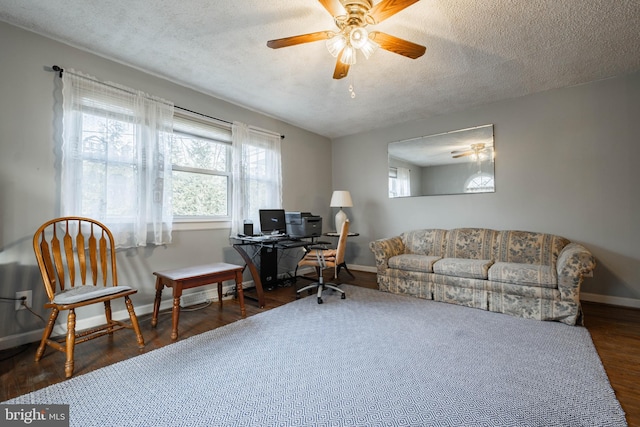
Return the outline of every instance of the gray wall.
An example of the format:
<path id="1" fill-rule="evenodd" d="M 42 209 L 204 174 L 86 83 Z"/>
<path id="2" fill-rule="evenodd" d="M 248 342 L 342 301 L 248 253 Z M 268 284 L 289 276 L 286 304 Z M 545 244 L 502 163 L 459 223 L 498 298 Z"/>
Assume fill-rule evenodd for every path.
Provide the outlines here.
<path id="1" fill-rule="evenodd" d="M 425 195 L 446 195 L 464 193 L 466 181 L 477 172 L 476 164 L 471 162 L 466 163 L 446 165 L 432 166 L 422 168 L 422 187 Z"/>
<path id="2" fill-rule="evenodd" d="M 631 75 L 553 91 L 487 105 L 469 110 L 340 138 L 333 141 L 333 176 L 334 186 L 351 190 L 354 206 L 347 213 L 352 221 L 352 230 L 361 233 L 351 243 L 350 263 L 374 267 L 374 259 L 368 247 L 370 240 L 396 235 L 406 230 L 422 228 L 488 227 L 496 229 L 515 229 L 555 233 L 586 245 L 596 257 L 598 264 L 593 278 L 587 278 L 582 289 L 588 299 L 640 306 L 640 72 Z M 494 123 L 496 155 L 496 193 L 391 199 L 387 198 L 387 143 L 400 140 L 477 126 Z"/>
<path id="3" fill-rule="evenodd" d="M 34 310 L 44 317 L 48 315 L 44 309 L 45 295 L 31 246 L 32 234 L 41 223 L 59 215 L 53 136 L 59 131 L 53 117 L 60 82 L 56 74 L 44 70 L 54 64 L 79 70 L 101 79 L 115 82 L 165 98 L 180 106 L 229 121 L 236 120 L 284 134 L 286 138 L 282 142 L 283 178 L 283 203 L 286 210 L 308 211 L 330 218 L 331 177 L 326 168 L 331 163 L 331 142 L 327 139 L 271 118 L 91 54 L 0 22 L 0 57 L 2 61 L 2 75 L 0 79 L 0 297 L 14 297 L 16 291 L 32 289 L 34 293 Z M 124 284 L 131 284 L 140 290 L 133 300 L 139 313 L 150 310 L 154 292 L 154 271 L 188 265 L 218 261 L 241 263 L 241 259 L 230 246 L 228 229 L 174 231 L 172 245 L 128 251 L 119 254 L 119 279 Z M 15 312 L 13 303 L 0 302 L 0 348 L 38 339 L 43 323 L 26 310 Z M 93 316 L 92 309 L 85 309 L 85 315 Z"/>

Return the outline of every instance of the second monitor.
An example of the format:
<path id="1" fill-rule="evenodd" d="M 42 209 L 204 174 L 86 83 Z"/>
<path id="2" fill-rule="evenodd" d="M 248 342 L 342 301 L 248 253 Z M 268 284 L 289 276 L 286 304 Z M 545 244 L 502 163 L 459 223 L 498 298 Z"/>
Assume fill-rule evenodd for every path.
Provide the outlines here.
<path id="1" fill-rule="evenodd" d="M 284 209 L 259 209 L 260 225 L 260 229 L 263 234 L 286 234 L 286 230 L 285 213 Z"/>

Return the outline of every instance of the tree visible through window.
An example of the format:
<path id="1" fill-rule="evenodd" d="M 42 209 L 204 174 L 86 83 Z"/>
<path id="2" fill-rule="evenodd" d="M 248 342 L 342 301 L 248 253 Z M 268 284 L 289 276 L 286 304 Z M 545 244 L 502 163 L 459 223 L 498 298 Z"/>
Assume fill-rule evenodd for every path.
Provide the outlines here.
<path id="1" fill-rule="evenodd" d="M 230 206 L 231 132 L 230 128 L 213 122 L 209 123 L 182 115 L 175 114 L 174 119 L 174 138 L 171 149 L 173 188 L 172 194 L 173 202 L 173 213 L 175 218 L 228 218 L 230 214 Z"/>

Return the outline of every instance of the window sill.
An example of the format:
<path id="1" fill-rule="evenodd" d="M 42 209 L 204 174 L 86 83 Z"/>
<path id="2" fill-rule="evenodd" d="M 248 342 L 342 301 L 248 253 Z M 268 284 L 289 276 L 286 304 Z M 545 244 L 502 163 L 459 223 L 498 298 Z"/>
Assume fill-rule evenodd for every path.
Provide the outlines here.
<path id="1" fill-rule="evenodd" d="M 231 229 L 231 221 L 214 221 L 192 220 L 180 220 L 173 223 L 173 231 L 191 231 L 200 230 L 223 229 Z"/>

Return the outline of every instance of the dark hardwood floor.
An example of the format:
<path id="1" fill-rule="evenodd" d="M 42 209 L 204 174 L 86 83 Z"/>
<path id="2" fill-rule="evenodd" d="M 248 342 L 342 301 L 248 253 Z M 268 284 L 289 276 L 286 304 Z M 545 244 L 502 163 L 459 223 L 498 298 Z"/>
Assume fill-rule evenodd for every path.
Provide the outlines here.
<path id="1" fill-rule="evenodd" d="M 584 303 L 585 325 L 589 331 L 617 396 L 626 414 L 629 426 L 640 426 L 640 310 L 594 303 Z M 157 328 L 150 328 L 151 314 L 138 317 L 146 343 L 145 349 L 138 350 L 134 334 L 130 331 L 122 331 L 111 337 L 104 337 L 76 346 L 74 377 L 108 365 L 170 344 L 171 320 L 170 310 L 161 312 Z M 33 362 L 38 342 L 0 352 L 0 402 L 11 398 L 64 380 L 64 354 L 48 348 L 40 363 Z M 225 301 L 222 310 L 216 303 L 199 310 L 182 310 L 180 317 L 179 341 L 240 319 L 239 308 L 235 300 Z M 289 286 L 266 292 L 266 311 L 295 300 L 295 287 Z M 371 288 L 377 288 L 375 273 L 353 271 L 356 277 L 352 280 L 344 271 L 340 276 L 340 282 Z M 262 312 L 253 301 L 246 300 L 247 317 Z M 331 271 L 327 270 L 325 278 L 329 279 Z M 307 281 L 300 281 L 298 287 Z"/>

